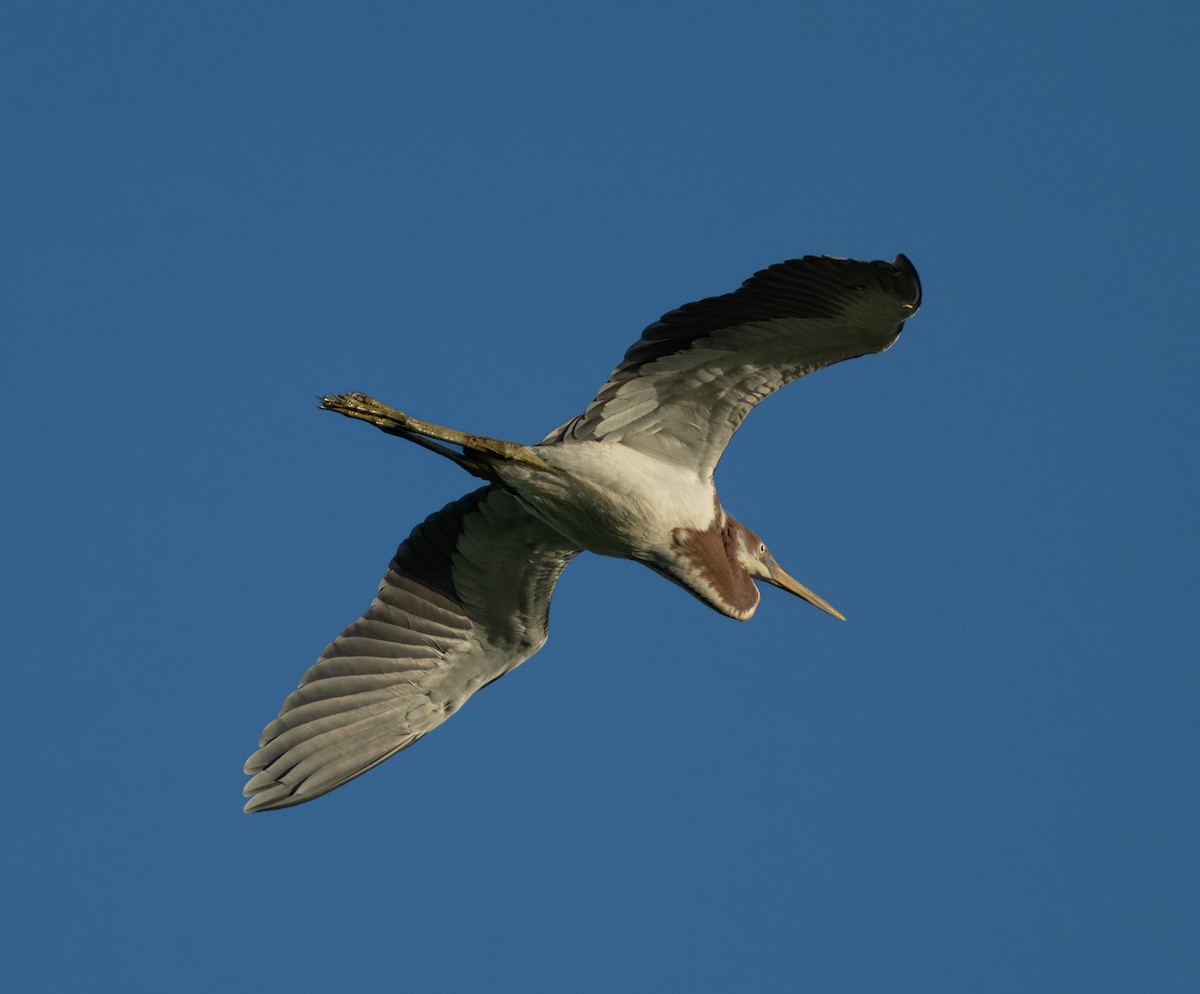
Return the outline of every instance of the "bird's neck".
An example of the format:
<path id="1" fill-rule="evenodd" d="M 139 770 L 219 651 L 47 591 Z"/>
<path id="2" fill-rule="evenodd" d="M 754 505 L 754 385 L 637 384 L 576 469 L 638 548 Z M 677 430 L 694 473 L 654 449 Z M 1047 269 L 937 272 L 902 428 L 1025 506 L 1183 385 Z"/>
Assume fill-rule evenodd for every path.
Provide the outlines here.
<path id="1" fill-rule="evenodd" d="M 752 579 L 738 559 L 739 524 L 720 511 L 710 529 L 703 530 L 680 528 L 673 533 L 672 552 L 658 571 L 686 589 L 713 609 L 737 620 L 749 620 L 759 603 L 759 593 Z"/>

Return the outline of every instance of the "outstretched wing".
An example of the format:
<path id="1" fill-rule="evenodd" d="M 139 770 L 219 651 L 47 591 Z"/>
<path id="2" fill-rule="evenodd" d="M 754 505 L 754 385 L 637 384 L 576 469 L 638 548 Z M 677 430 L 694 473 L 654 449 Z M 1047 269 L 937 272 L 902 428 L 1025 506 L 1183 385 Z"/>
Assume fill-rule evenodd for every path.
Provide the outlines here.
<path id="1" fill-rule="evenodd" d="M 456 711 L 469 696 L 534 654 L 546 642 L 549 605 L 556 580 L 579 550 L 529 512 L 517 498 L 495 487 L 485 487 L 460 499 L 427 518 L 398 549 L 369 609 L 326 648 L 261 736 L 261 748 L 247 760 L 246 812 L 299 804 L 334 789 L 405 748 Z"/>
<path id="2" fill-rule="evenodd" d="M 778 264 L 754 275 L 735 292 L 685 305 L 648 326 L 584 412 L 549 435 L 543 443 L 578 440 L 616 442 L 695 470 L 703 477 L 710 477 L 727 443 L 750 410 L 772 392 L 803 375 L 833 363 L 888 348 L 897 338 L 905 320 L 915 314 L 921 300 L 918 274 L 905 256 L 898 255 L 893 264 L 811 256 Z"/>

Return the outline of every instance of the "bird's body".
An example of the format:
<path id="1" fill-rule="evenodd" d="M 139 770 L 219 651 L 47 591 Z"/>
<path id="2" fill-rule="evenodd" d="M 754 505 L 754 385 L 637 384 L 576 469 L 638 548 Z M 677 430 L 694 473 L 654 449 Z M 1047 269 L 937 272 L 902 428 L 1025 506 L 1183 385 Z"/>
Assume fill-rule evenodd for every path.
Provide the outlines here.
<path id="1" fill-rule="evenodd" d="M 497 469 L 503 486 L 521 497 L 537 515 L 585 551 L 611 557 L 644 560 L 654 556 L 675 527 L 705 529 L 712 525 L 716 509 L 716 492 L 712 479 L 700 479 L 696 473 L 625 447 L 588 442 L 582 443 L 557 443 L 533 449 L 552 469 L 549 473 L 521 463 L 501 464 Z"/>
<path id="2" fill-rule="evenodd" d="M 760 601 L 754 579 L 780 586 L 839 618 L 840 613 L 784 572 L 756 535 L 725 512 L 714 489 L 713 470 L 729 438 L 756 403 L 786 383 L 824 365 L 889 347 L 920 304 L 920 284 L 910 262 L 900 255 L 893 264 L 807 256 L 758 273 L 733 293 L 681 307 L 649 326 L 585 411 L 532 447 L 471 435 L 416 420 L 359 394 L 323 398 L 323 407 L 370 423 L 446 456 L 490 484 L 431 515 L 399 548 L 369 610 L 330 644 L 262 735 L 262 746 L 247 762 L 247 811 L 295 805 L 331 790 L 404 748 L 457 710 L 470 695 L 532 655 L 546 642 L 549 601 L 561 570 L 581 551 L 642 562 L 727 616 L 748 621 Z"/>

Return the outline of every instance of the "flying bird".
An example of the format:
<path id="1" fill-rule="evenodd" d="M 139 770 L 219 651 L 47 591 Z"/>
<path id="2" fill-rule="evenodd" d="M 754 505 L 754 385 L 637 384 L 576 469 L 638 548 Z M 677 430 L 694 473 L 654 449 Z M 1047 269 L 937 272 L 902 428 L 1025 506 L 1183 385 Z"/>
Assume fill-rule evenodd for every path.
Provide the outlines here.
<path id="1" fill-rule="evenodd" d="M 723 450 L 749 411 L 772 392 L 819 367 L 889 348 L 920 304 L 920 281 L 909 259 L 899 254 L 892 263 L 811 256 L 776 264 L 746 280 L 737 291 L 685 305 L 648 326 L 585 409 L 533 446 L 433 426 L 357 393 L 322 397 L 320 407 L 361 420 L 447 457 L 487 484 L 427 517 L 398 548 L 368 610 L 329 644 L 261 735 L 261 746 L 245 764 L 247 812 L 297 805 L 333 790 L 407 747 L 455 713 L 471 695 L 537 653 L 547 639 L 549 606 L 556 581 L 569 562 L 582 551 L 641 562 L 724 615 L 745 622 L 760 602 L 756 579 L 783 588 L 842 621 L 839 611 L 784 571 L 758 536 L 724 511 L 712 477 Z"/>

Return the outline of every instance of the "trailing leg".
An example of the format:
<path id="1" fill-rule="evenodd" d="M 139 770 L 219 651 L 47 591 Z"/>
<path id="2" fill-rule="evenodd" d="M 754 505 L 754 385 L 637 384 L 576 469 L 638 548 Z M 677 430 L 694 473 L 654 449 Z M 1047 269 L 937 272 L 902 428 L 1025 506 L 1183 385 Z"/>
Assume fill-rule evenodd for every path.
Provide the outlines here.
<path id="1" fill-rule="evenodd" d="M 386 433 L 404 438 L 444 456 L 474 475 L 494 481 L 495 477 L 488 464 L 496 459 L 520 462 L 545 470 L 552 469 L 526 445 L 463 432 L 419 420 L 361 393 L 340 394 L 320 397 L 320 408 L 370 423 Z M 441 442 L 462 447 L 461 454 L 436 443 Z"/>

